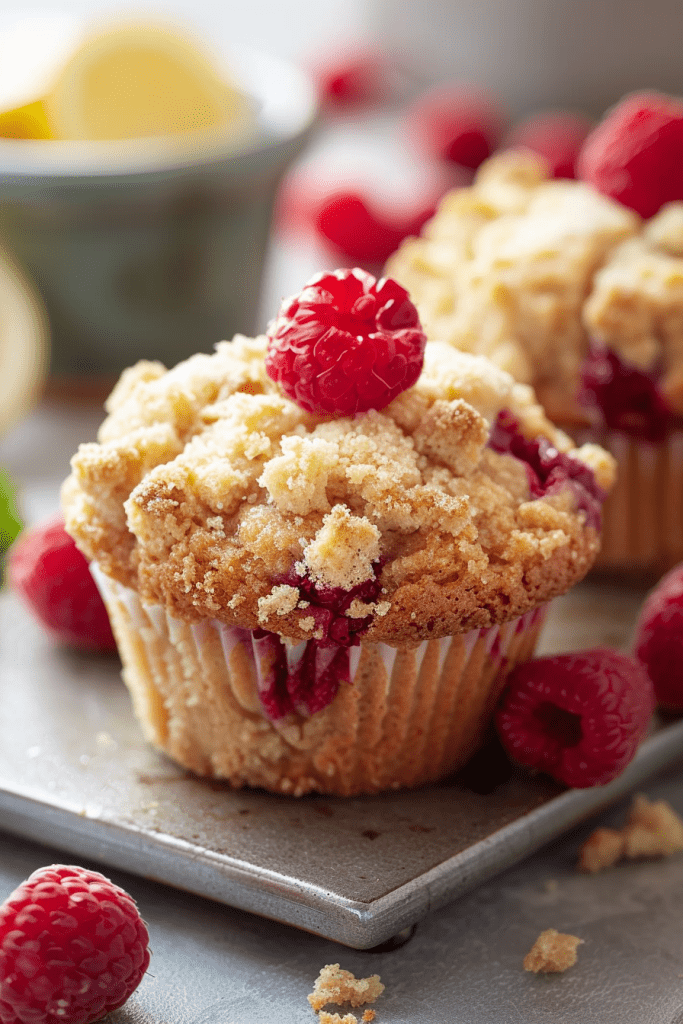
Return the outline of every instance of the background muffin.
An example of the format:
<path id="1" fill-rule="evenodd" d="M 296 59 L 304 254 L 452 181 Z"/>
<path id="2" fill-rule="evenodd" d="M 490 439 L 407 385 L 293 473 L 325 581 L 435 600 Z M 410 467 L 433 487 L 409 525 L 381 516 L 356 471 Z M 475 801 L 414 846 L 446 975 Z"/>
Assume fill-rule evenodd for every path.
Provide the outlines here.
<path id="1" fill-rule="evenodd" d="M 509 151 L 486 162 L 472 187 L 449 194 L 421 238 L 407 240 L 389 262 L 387 270 L 409 288 L 430 336 L 486 356 L 521 380 L 533 385 L 549 417 L 580 441 L 591 438 L 617 456 L 619 480 L 605 507 L 603 547 L 597 564 L 605 568 L 662 571 L 683 557 L 683 202 L 670 202 L 648 220 L 583 181 L 550 180 L 541 160 L 530 153 Z"/>

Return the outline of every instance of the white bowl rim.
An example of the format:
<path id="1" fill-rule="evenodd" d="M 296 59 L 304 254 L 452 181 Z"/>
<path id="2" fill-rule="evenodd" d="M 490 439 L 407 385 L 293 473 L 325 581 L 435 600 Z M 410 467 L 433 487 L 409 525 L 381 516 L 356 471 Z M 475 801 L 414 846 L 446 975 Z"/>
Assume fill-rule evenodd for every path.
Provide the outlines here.
<path id="1" fill-rule="evenodd" d="M 76 179 L 86 176 L 96 179 L 174 171 L 240 157 L 247 158 L 266 152 L 276 153 L 306 136 L 316 122 L 319 110 L 318 96 L 314 83 L 302 69 L 294 63 L 252 48 L 243 47 L 225 52 L 221 61 L 231 80 L 255 101 L 255 123 L 252 130 L 227 132 L 223 129 L 212 129 L 187 135 L 108 141 L 73 141 L 0 139 L 0 175 L 5 179 L 54 177 Z"/>
<path id="2" fill-rule="evenodd" d="M 0 438 L 31 408 L 38 399 L 47 369 L 50 337 L 47 314 L 41 299 L 13 257 L 4 246 L 0 244 L 0 297 L 2 301 L 2 323 L 0 327 L 0 349 L 6 349 L 9 344 L 14 344 L 16 356 L 12 363 L 14 370 L 8 377 L 7 363 L 11 357 L 6 353 L 0 359 L 3 369 L 3 378 L 0 384 Z"/>

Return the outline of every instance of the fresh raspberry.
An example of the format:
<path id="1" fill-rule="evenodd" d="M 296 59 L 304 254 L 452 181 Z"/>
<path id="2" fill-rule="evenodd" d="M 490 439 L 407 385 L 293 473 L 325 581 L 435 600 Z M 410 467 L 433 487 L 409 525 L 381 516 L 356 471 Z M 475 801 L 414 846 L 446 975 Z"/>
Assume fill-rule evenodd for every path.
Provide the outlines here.
<path id="1" fill-rule="evenodd" d="M 543 157 L 548 166 L 550 177 L 572 179 L 576 177 L 576 162 L 582 146 L 592 126 L 592 121 L 585 116 L 567 111 L 552 111 L 542 114 L 538 114 L 521 123 L 515 125 L 505 140 L 505 145 L 511 147 L 524 147 Z"/>
<path id="2" fill-rule="evenodd" d="M 8 577 L 11 585 L 23 598 L 40 621 L 62 641 L 84 649 L 107 651 L 114 650 L 116 646 L 106 609 L 88 567 L 88 563 L 65 529 L 62 517 L 58 516 L 44 524 L 25 531 L 10 549 L 8 559 Z"/>
<path id="3" fill-rule="evenodd" d="M 419 234 L 423 226 L 436 213 L 436 205 L 432 201 L 423 209 L 408 216 L 385 217 L 378 210 L 372 210 L 361 196 L 351 191 L 336 191 L 322 200 L 314 218 L 314 224 L 318 232 L 338 249 L 340 253 L 357 263 L 380 264 L 386 262 L 407 236 Z"/>
<path id="4" fill-rule="evenodd" d="M 148 932 L 133 900 L 127 893 L 99 873 L 76 866 L 54 865 L 37 870 L 11 894 L 0 908 L 0 1024 L 91 1024 L 122 1005 L 138 986 L 149 965 Z"/>
<path id="5" fill-rule="evenodd" d="M 635 654 L 645 666 L 653 683 L 658 704 L 669 710 L 683 710 L 683 562 L 668 573 L 645 600 L 635 629 Z"/>
<path id="6" fill-rule="evenodd" d="M 334 55 L 325 60 L 315 62 L 311 69 L 311 74 L 317 86 L 322 104 L 327 107 L 344 108 L 360 108 L 379 102 L 390 96 L 391 70 L 386 57 L 381 51 L 369 47 L 359 46 Z"/>
<path id="7" fill-rule="evenodd" d="M 667 202 L 683 199 L 683 103 L 655 92 L 638 92 L 628 96 L 609 111 L 605 117 L 586 139 L 578 160 L 578 175 L 602 193 L 647 218 L 651 217 Z"/>
<path id="8" fill-rule="evenodd" d="M 268 329 L 267 372 L 289 397 L 307 411 L 323 415 L 348 416 L 365 410 L 384 408 L 399 394 L 414 384 L 421 372 L 426 341 L 416 310 L 405 289 L 390 278 L 377 279 L 358 268 L 320 274 L 309 281 L 300 294 L 284 301 L 278 315 Z"/>
<path id="9" fill-rule="evenodd" d="M 511 674 L 496 717 L 496 725 L 502 742 L 511 758 L 524 766 L 545 772 L 565 785 L 581 788 L 605 784 L 617 776 L 631 760 L 648 727 L 654 708 L 653 688 L 644 668 L 637 660 L 609 649 L 594 649 L 577 653 L 537 659 L 517 667 Z"/>
<path id="10" fill-rule="evenodd" d="M 504 119 L 499 108 L 484 91 L 473 86 L 458 84 L 447 84 L 433 89 L 419 96 L 406 111 L 404 126 L 409 140 L 432 157 L 453 162 L 471 169 L 477 169 L 499 146 L 504 125 Z"/>

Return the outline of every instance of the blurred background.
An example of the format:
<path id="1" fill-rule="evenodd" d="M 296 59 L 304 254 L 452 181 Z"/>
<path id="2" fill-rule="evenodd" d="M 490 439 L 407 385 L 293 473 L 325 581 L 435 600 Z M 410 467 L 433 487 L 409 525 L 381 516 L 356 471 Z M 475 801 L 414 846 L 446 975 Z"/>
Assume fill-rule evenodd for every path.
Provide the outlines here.
<path id="1" fill-rule="evenodd" d="M 0 8 L 0 241 L 4 270 L 30 297 L 23 311 L 21 343 L 0 332 L 4 387 L 35 401 L 41 377 L 65 394 L 90 381 L 106 392 L 121 369 L 141 356 L 172 363 L 225 337 L 264 330 L 280 301 L 318 270 L 353 264 L 378 272 L 404 236 L 417 233 L 447 190 L 468 184 L 479 163 L 497 149 L 524 144 L 545 155 L 557 176 L 572 176 L 577 151 L 595 119 L 628 90 L 653 87 L 676 95 L 683 92 L 681 61 L 670 41 L 683 36 L 683 6 L 673 0 L 600 0 L 592 4 L 553 4 L 538 0 L 423 0 L 419 5 L 405 0 L 254 0 L 239 4 L 211 0 L 117 3 L 107 0 L 75 0 L 61 5 L 28 4 Z M 158 131 L 145 126 L 139 99 L 132 97 L 123 126 L 99 128 L 91 111 L 106 110 L 108 99 L 95 83 L 113 54 L 108 25 L 123 20 L 168 25 L 186 41 L 179 59 L 192 89 L 198 77 L 219 114 L 193 131 L 174 123 L 170 87 Z M 144 71 L 141 78 L 163 94 L 161 66 Z M 30 358 L 27 336 L 33 332 L 36 350 Z"/>

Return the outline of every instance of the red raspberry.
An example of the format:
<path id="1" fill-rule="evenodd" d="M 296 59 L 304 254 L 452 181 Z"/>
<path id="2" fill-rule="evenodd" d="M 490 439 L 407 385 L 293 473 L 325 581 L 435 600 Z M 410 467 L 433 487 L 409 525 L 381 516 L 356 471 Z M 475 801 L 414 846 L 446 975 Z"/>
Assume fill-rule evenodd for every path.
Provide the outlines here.
<path id="1" fill-rule="evenodd" d="M 23 532 L 9 551 L 8 562 L 8 577 L 11 585 L 23 598 L 40 621 L 62 641 L 84 649 L 107 651 L 114 650 L 116 646 L 106 609 L 89 570 L 87 561 L 65 529 L 62 517 L 58 516 L 44 524 Z"/>
<path id="2" fill-rule="evenodd" d="M 592 122 L 586 116 L 566 111 L 554 111 L 536 115 L 514 127 L 506 139 L 506 146 L 527 148 L 543 157 L 548 165 L 550 177 L 573 179 L 576 175 L 576 162 L 583 143 L 592 127 Z"/>
<path id="3" fill-rule="evenodd" d="M 322 201 L 314 218 L 315 228 L 345 256 L 358 263 L 384 263 L 407 236 L 419 234 L 422 227 L 435 213 L 436 208 L 434 202 L 418 213 L 406 218 L 389 219 L 370 209 L 363 198 L 353 192 L 337 191 Z"/>
<path id="4" fill-rule="evenodd" d="M 618 201 L 646 218 L 652 217 L 666 202 L 683 199 L 683 103 L 654 92 L 640 92 L 629 95 L 613 108 L 587 138 L 578 159 L 578 175 L 603 194 Z"/>
<path id="5" fill-rule="evenodd" d="M 683 563 L 667 574 L 645 600 L 635 629 L 635 654 L 645 666 L 653 683 L 657 701 L 662 707 L 673 710 L 683 710 Z"/>
<path id="6" fill-rule="evenodd" d="M 504 124 L 504 119 L 498 107 L 484 91 L 475 87 L 461 84 L 449 84 L 431 90 L 421 95 L 407 110 L 405 120 L 405 129 L 410 139 L 432 157 L 453 162 L 475 170 L 492 154 L 499 144 Z"/>
<path id="7" fill-rule="evenodd" d="M 389 95 L 390 71 L 385 55 L 377 50 L 364 47 L 358 47 L 336 55 L 322 62 L 317 62 L 311 69 L 312 76 L 317 85 L 321 101 L 327 106 L 340 108 L 365 106 L 382 100 Z"/>
<path id="8" fill-rule="evenodd" d="M 76 866 L 54 865 L 37 870 L 11 894 L 0 908 L 0 1023 L 12 1024 L 91 1024 L 122 1005 L 138 986 L 149 965 L 148 932 L 133 900 L 127 893 L 99 873 Z"/>
<path id="9" fill-rule="evenodd" d="M 348 416 L 365 410 L 384 408 L 399 394 L 414 384 L 421 372 L 426 341 L 416 310 L 404 288 L 390 278 L 377 279 L 358 268 L 320 274 L 309 281 L 300 294 L 284 301 L 277 317 L 270 326 L 266 368 L 270 377 L 279 384 L 285 393 L 307 411 L 323 415 Z"/>
<path id="10" fill-rule="evenodd" d="M 609 649 L 594 649 L 577 653 L 536 659 L 520 666 L 512 672 L 496 716 L 496 724 L 502 742 L 511 758 L 524 766 L 545 772 L 566 785 L 581 788 L 605 784 L 620 774 L 633 757 L 648 727 L 654 708 L 653 688 L 645 670 L 637 660 Z"/>

